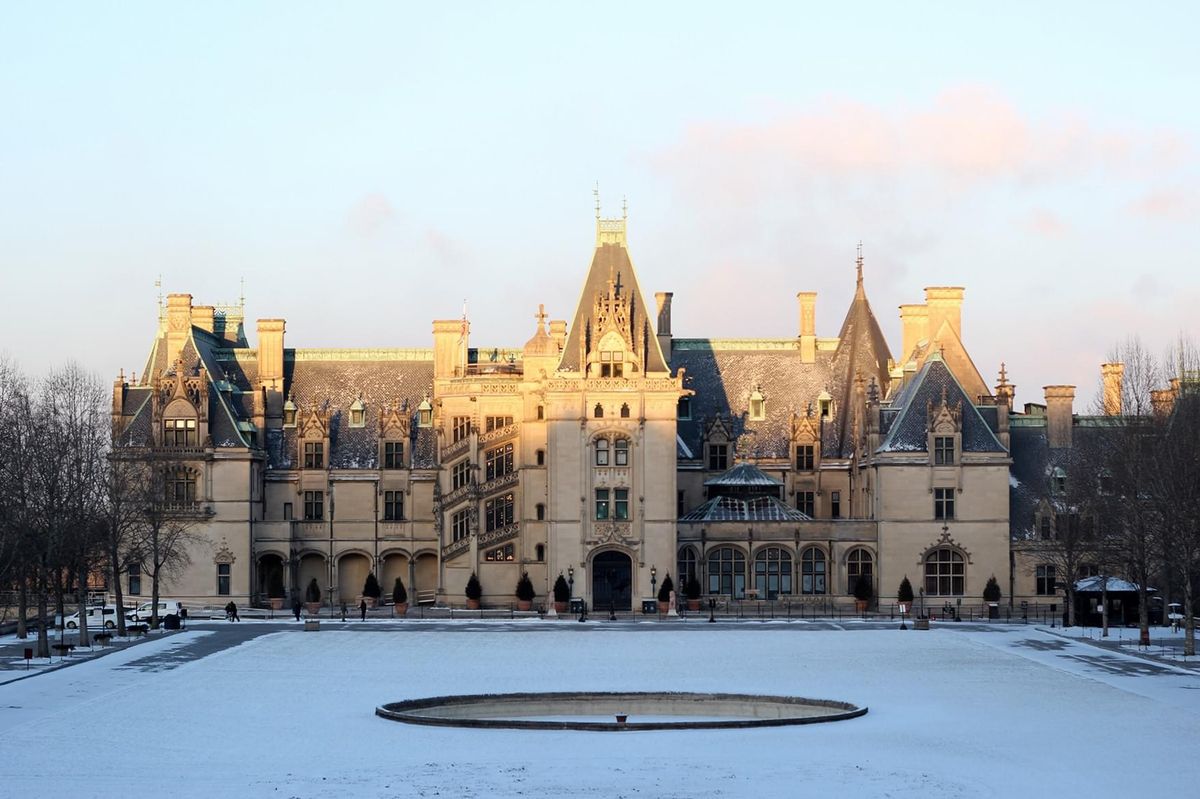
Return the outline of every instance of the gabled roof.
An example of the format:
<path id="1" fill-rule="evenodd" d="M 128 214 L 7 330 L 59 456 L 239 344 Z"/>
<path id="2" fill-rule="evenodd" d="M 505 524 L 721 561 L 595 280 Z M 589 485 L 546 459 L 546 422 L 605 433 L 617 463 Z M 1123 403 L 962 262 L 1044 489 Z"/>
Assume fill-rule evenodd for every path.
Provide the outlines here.
<path id="1" fill-rule="evenodd" d="M 962 448 L 963 452 L 1005 452 L 1005 449 L 957 380 L 938 354 L 934 353 L 926 360 L 925 364 L 888 410 L 893 412 L 880 415 L 887 426 L 885 438 L 878 452 L 927 452 L 929 421 L 927 415 L 930 402 L 939 407 L 944 396 L 947 404 L 953 406 L 961 404 Z"/>
<path id="2" fill-rule="evenodd" d="M 603 241 L 597 244 L 581 293 L 558 368 L 564 371 L 581 371 L 584 365 L 580 363 L 581 338 L 589 327 L 596 297 L 607 294 L 611 280 L 620 295 L 628 297 L 630 305 L 629 330 L 624 331 L 631 343 L 636 339 L 635 332 L 645 337 L 645 352 L 636 353 L 640 357 L 644 356 L 643 373 L 666 372 L 668 368 L 655 334 L 656 324 L 652 323 L 649 308 L 645 303 L 627 248 L 623 243 Z"/>
<path id="3" fill-rule="evenodd" d="M 811 521 L 811 517 L 788 506 L 777 498 L 769 496 L 752 497 L 744 499 L 726 496 L 717 496 L 682 516 L 678 521 L 685 522 L 751 521 Z"/>

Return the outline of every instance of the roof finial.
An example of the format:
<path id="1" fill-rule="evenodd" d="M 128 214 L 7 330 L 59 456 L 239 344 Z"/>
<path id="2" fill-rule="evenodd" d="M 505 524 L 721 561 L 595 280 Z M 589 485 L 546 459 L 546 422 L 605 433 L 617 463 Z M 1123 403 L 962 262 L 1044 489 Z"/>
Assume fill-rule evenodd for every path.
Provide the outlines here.
<path id="1" fill-rule="evenodd" d="M 547 317 L 547 315 L 544 310 L 544 304 L 539 304 L 538 308 L 538 312 L 535 316 L 538 322 L 538 330 L 542 331 L 544 327 L 544 323 Z"/>
<path id="2" fill-rule="evenodd" d="M 600 220 L 601 210 L 598 186 L 598 180 L 594 186 L 593 192 L 595 207 L 595 214 L 597 222 Z"/>
<path id="3" fill-rule="evenodd" d="M 857 247 L 856 267 L 857 269 L 857 283 L 860 287 L 863 282 L 863 262 L 862 241 L 860 240 Z"/>
<path id="4" fill-rule="evenodd" d="M 240 279 L 240 288 L 239 305 L 244 317 L 245 295 L 244 287 L 245 281 L 243 275 Z"/>
<path id="5" fill-rule="evenodd" d="M 1008 382 L 1005 362 L 1002 362 L 1001 364 L 999 376 L 999 384 L 1003 386 L 1008 385 Z"/>
<path id="6" fill-rule="evenodd" d="M 623 196 L 622 215 L 622 219 L 627 219 L 627 207 L 628 209 L 627 197 Z"/>

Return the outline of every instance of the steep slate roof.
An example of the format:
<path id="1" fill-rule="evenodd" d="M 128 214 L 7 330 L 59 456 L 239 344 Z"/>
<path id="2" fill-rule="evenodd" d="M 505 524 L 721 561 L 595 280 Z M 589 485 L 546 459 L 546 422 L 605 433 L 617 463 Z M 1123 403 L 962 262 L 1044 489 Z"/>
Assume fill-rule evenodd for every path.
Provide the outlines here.
<path id="1" fill-rule="evenodd" d="M 595 299 L 598 294 L 607 294 L 610 280 L 620 285 L 620 294 L 630 298 L 630 330 L 625 332 L 632 346 L 634 341 L 633 330 L 641 330 L 645 337 L 647 349 L 643 373 L 666 372 L 667 366 L 655 334 L 657 329 L 651 318 L 651 312 L 645 304 L 628 250 L 621 244 L 605 242 L 597 246 L 586 278 L 558 368 L 561 371 L 581 371 L 584 365 L 580 363 L 580 340 L 591 320 Z"/>
<path id="2" fill-rule="evenodd" d="M 1010 418 L 1010 441 L 1012 462 L 1010 466 L 1010 533 L 1012 540 L 1016 541 L 1036 538 L 1037 534 L 1034 524 L 1034 515 L 1038 504 L 1048 491 L 1049 450 L 1045 426 L 1014 425 Z"/>
<path id="3" fill-rule="evenodd" d="M 840 390 L 837 396 L 842 412 L 839 416 L 837 427 L 838 452 L 849 453 L 854 449 L 853 435 L 858 404 L 855 400 L 855 376 L 861 376 L 865 391 L 873 380 L 881 396 L 885 392 L 890 382 L 889 374 L 891 353 L 866 296 L 863 281 L 861 256 L 858 263 L 856 292 L 839 333 L 839 343 L 833 359 L 832 370 L 840 379 Z M 860 419 L 859 431 L 866 428 Z"/>
<path id="4" fill-rule="evenodd" d="M 810 521 L 811 517 L 790 507 L 775 497 L 765 496 L 744 499 L 726 496 L 719 496 L 711 499 L 681 517 L 678 521 L 685 522 L 751 521 Z"/>
<path id="5" fill-rule="evenodd" d="M 425 468 L 436 464 L 436 441 L 433 429 L 417 427 L 416 408 L 431 389 L 433 378 L 433 360 L 379 360 L 357 359 L 348 351 L 345 359 L 306 360 L 303 351 L 285 350 L 285 389 L 301 414 L 312 407 L 331 410 L 329 467 L 334 468 L 374 468 L 378 466 L 380 417 L 385 406 L 392 408 L 406 405 L 409 418 L 414 467 Z M 267 440 L 268 461 L 272 468 L 292 468 L 296 452 L 296 428 L 286 428 L 281 431 L 272 431 Z M 349 407 L 359 398 L 364 403 L 365 423 L 362 428 L 350 426 Z"/>
<path id="6" fill-rule="evenodd" d="M 947 402 L 951 406 L 962 403 L 962 448 L 964 452 L 1006 452 L 1005 448 L 944 362 L 935 352 L 912 380 L 912 384 L 899 394 L 889 413 L 880 414 L 885 438 L 879 448 L 879 452 L 927 452 L 928 430 L 927 408 L 931 402 L 937 407 L 942 401 L 943 391 Z"/>
<path id="7" fill-rule="evenodd" d="M 691 399 L 691 418 L 677 420 L 677 432 L 680 439 L 698 458 L 703 456 L 701 445 L 706 422 L 721 414 L 730 425 L 739 457 L 790 459 L 791 413 L 804 415 L 810 404 L 816 413 L 818 396 L 824 391 L 835 397 L 839 386 L 831 370 L 832 353 L 818 350 L 815 363 L 804 363 L 795 340 L 769 340 L 726 343 L 704 339 L 677 339 L 672 344 L 671 369 L 686 369 L 684 387 L 696 392 Z M 765 419 L 753 422 L 748 416 L 749 396 L 757 388 L 765 397 Z M 823 427 L 822 447 L 829 457 L 836 457 L 835 424 L 825 423 Z"/>

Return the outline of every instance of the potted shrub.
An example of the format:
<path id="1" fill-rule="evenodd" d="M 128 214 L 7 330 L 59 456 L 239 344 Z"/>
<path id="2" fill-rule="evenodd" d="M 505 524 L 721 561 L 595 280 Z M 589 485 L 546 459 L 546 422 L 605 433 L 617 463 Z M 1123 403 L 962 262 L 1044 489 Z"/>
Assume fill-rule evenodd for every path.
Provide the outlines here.
<path id="1" fill-rule="evenodd" d="M 993 574 L 988 580 L 983 591 L 983 598 L 987 604 L 988 608 L 988 619 L 999 619 L 999 607 L 998 603 L 1001 598 L 1001 590 L 996 578 Z"/>
<path id="2" fill-rule="evenodd" d="M 284 603 L 285 591 L 282 579 L 282 573 L 278 570 L 273 570 L 270 574 L 268 581 L 267 591 L 270 607 L 274 610 L 282 610 Z"/>
<path id="3" fill-rule="evenodd" d="M 305 590 L 305 605 L 306 609 L 310 615 L 318 615 L 321 605 L 321 592 L 317 580 L 314 576 L 310 581 Z"/>
<path id="4" fill-rule="evenodd" d="M 404 616 L 407 612 L 408 607 L 407 596 L 407 592 L 400 577 L 396 577 L 392 591 L 392 599 L 395 615 Z"/>
<path id="5" fill-rule="evenodd" d="M 669 572 L 664 578 L 659 589 L 657 597 L 658 607 L 658 611 L 661 615 L 667 613 L 669 609 L 670 595 L 674 588 Z"/>
<path id="6" fill-rule="evenodd" d="M 481 585 L 474 571 L 468 581 L 465 590 L 466 601 L 468 609 L 479 609 L 482 595 L 482 590 Z"/>
<path id="7" fill-rule="evenodd" d="M 382 593 L 381 587 L 373 571 L 370 571 L 366 577 L 362 591 L 362 595 L 368 606 L 372 608 L 378 606 L 378 601 Z"/>
<path id="8" fill-rule="evenodd" d="M 853 593 L 855 598 L 856 612 L 861 614 L 866 612 L 870 602 L 873 597 L 873 590 L 870 578 L 863 574 L 859 574 L 853 587 Z M 911 585 L 909 589 L 911 594 Z"/>
<path id="9" fill-rule="evenodd" d="M 529 611 L 532 606 L 532 602 L 536 595 L 534 588 L 526 572 L 523 572 L 515 588 L 515 594 L 518 600 L 517 605 L 518 610 L 523 611 Z"/>
<path id="10" fill-rule="evenodd" d="M 564 576 L 560 573 L 553 586 L 554 609 L 556 613 L 566 613 L 568 609 L 570 598 L 570 588 Z"/>
<path id="11" fill-rule="evenodd" d="M 687 601 L 687 606 L 689 611 L 698 611 L 700 607 L 701 586 L 694 574 L 689 577 L 684 586 L 684 591 Z"/>
<path id="12" fill-rule="evenodd" d="M 908 578 L 905 576 L 899 586 L 897 595 L 897 599 L 901 606 L 901 614 L 906 613 L 910 611 L 914 596 L 913 590 Z"/>

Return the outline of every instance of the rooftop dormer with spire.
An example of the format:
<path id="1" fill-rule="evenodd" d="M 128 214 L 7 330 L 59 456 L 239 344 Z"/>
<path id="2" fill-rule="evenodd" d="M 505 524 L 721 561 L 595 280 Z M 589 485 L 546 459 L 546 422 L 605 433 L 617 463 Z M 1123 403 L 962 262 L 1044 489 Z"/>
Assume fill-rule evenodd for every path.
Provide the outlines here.
<path id="1" fill-rule="evenodd" d="M 666 374 L 669 370 L 664 357 L 627 248 L 627 205 L 623 205 L 621 219 L 608 219 L 601 217 L 598 192 L 596 192 L 596 242 L 593 257 L 558 367 L 558 371 L 583 372 L 587 377 L 634 378 L 651 373 Z"/>

